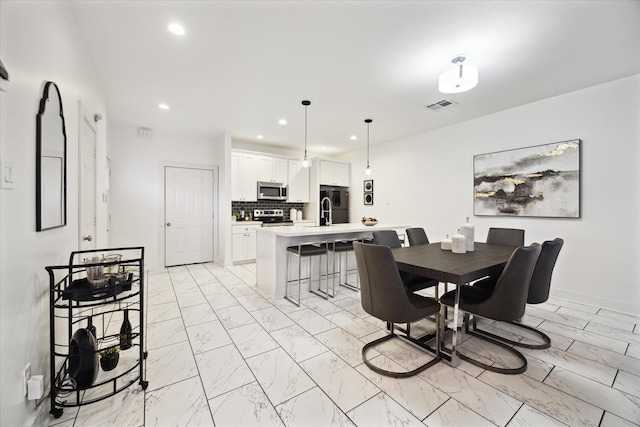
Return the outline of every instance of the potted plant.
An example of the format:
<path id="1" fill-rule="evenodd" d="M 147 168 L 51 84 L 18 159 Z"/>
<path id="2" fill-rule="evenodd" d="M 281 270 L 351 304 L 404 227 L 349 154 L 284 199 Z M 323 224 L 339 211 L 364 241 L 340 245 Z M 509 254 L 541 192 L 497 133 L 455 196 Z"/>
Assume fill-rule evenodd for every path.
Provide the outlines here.
<path id="1" fill-rule="evenodd" d="M 117 366 L 119 359 L 119 346 L 113 346 L 99 352 L 100 356 L 100 365 L 104 371 L 108 371 L 112 370 Z"/>
<path id="2" fill-rule="evenodd" d="M 238 221 L 237 220 L 239 216 L 240 218 L 240 213 L 238 212 L 232 212 L 232 222 Z"/>

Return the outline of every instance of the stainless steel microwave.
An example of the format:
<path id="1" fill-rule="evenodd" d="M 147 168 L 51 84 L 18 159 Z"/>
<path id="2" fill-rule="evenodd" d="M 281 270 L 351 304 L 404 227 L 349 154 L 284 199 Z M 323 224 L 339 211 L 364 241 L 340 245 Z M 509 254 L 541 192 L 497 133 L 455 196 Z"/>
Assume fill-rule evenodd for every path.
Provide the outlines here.
<path id="1" fill-rule="evenodd" d="M 276 200 L 287 201 L 287 185 L 282 183 L 264 182 L 257 182 L 257 200 Z"/>

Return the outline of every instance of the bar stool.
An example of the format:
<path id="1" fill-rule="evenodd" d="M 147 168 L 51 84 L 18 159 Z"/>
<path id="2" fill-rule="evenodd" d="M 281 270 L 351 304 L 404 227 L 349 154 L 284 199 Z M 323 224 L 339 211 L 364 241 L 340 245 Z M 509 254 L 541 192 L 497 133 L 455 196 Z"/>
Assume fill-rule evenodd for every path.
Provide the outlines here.
<path id="1" fill-rule="evenodd" d="M 358 241 L 362 239 L 350 239 L 348 240 L 342 240 L 334 241 L 329 245 L 328 249 L 333 252 L 333 287 L 335 290 L 336 266 L 336 258 L 338 261 L 338 270 L 337 274 L 339 286 L 343 286 L 354 291 L 360 291 L 359 278 L 357 271 L 357 265 L 350 269 L 348 265 L 348 252 L 353 252 L 353 242 Z M 348 275 L 350 271 L 356 271 L 356 285 L 348 283 Z M 345 282 L 341 284 L 342 270 L 342 255 L 345 254 Z"/>
<path id="2" fill-rule="evenodd" d="M 327 299 L 329 298 L 329 283 L 328 279 L 329 271 L 328 265 L 327 242 L 314 242 L 287 247 L 286 285 L 285 298 L 300 307 L 301 287 L 301 280 L 309 280 L 310 291 Z M 326 291 L 321 289 L 321 279 L 322 275 L 320 270 L 318 280 L 318 290 L 311 289 L 311 284 L 312 258 L 316 256 L 320 257 L 319 262 L 319 269 L 321 268 L 322 255 L 325 255 L 326 265 L 326 271 L 325 275 Z M 298 285 L 298 295 L 297 302 L 290 294 L 289 284 L 297 280 L 289 278 L 289 260 L 291 255 L 297 256 L 298 262 L 298 275 L 297 279 Z M 301 278 L 301 257 L 309 258 L 309 276 Z"/>

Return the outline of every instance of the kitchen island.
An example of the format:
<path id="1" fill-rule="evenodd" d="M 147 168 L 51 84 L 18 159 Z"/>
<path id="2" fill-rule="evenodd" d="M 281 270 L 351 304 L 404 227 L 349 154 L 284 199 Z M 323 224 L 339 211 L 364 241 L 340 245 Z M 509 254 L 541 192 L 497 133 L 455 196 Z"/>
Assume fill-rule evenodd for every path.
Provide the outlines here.
<path id="1" fill-rule="evenodd" d="M 402 234 L 408 226 L 404 225 L 388 225 L 378 224 L 374 226 L 366 226 L 361 223 L 348 223 L 328 226 L 318 226 L 306 224 L 300 224 L 292 226 L 266 227 L 257 229 L 256 258 L 256 280 L 259 287 L 275 298 L 280 298 L 285 296 L 287 256 L 287 247 L 300 244 L 323 242 L 331 242 L 343 239 L 371 238 L 374 230 L 396 230 Z M 295 257 L 291 257 L 291 262 L 289 274 L 291 278 L 297 277 L 298 272 Z M 309 276 L 306 259 L 302 264 L 302 277 Z M 313 277 L 317 277 L 318 262 L 316 258 L 312 266 Z M 303 283 L 303 292 L 310 290 L 308 281 Z M 332 265 L 331 252 L 329 252 L 329 269 L 332 273 Z M 355 265 L 353 257 L 349 265 Z"/>

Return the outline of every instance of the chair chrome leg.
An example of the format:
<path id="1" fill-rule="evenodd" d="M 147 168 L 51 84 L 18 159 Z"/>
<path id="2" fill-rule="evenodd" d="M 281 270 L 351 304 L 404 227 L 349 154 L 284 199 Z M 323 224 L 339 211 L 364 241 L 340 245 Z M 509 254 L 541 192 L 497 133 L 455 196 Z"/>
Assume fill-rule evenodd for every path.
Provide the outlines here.
<path id="1" fill-rule="evenodd" d="M 389 334 L 383 337 L 379 338 L 364 345 L 362 349 L 362 359 L 366 366 L 373 371 L 382 375 L 397 378 L 404 378 L 416 375 L 417 374 L 432 366 L 440 361 L 439 353 L 436 347 L 435 352 L 435 357 L 428 362 L 411 371 L 399 372 L 385 370 L 371 363 L 366 356 L 367 351 L 373 347 L 381 343 L 394 338 L 406 339 L 411 343 L 415 344 L 426 349 L 426 345 L 409 338 L 399 336 L 394 333 L 394 324 L 391 323 Z M 434 350 L 429 348 L 430 352 Z"/>
<path id="2" fill-rule="evenodd" d="M 335 289 L 332 284 L 332 289 L 330 293 L 329 286 L 329 272 L 328 249 L 328 245 L 326 242 L 322 242 L 322 245 L 327 249 L 327 253 L 319 256 L 318 277 L 318 285 L 317 289 L 313 289 L 311 276 L 312 262 L 311 257 L 309 263 L 309 269 L 310 275 L 309 279 L 310 287 L 310 292 L 328 300 L 330 296 L 331 297 L 335 297 Z M 325 256 L 325 285 L 323 290 L 322 281 L 322 256 Z"/>
<path id="3" fill-rule="evenodd" d="M 519 374 L 526 371 L 528 363 L 524 355 L 512 347 L 498 340 L 493 339 L 481 333 L 477 333 L 474 329 L 469 327 L 469 321 L 465 326 L 465 330 L 469 335 L 474 336 L 498 346 L 515 356 L 521 361 L 521 365 L 515 368 L 502 368 L 486 364 L 459 352 L 458 355 L 461 359 L 482 368 L 493 372 L 505 374 Z M 476 322 L 475 316 L 473 316 L 471 323 L 475 324 Z"/>
<path id="4" fill-rule="evenodd" d="M 527 330 L 538 336 L 543 342 L 539 344 L 530 344 L 512 340 L 496 334 L 491 333 L 482 329 L 478 328 L 474 318 L 473 327 L 473 332 L 479 335 L 483 335 L 491 339 L 503 342 L 503 343 L 524 348 L 533 349 L 545 349 L 550 347 L 551 343 L 550 337 L 543 332 L 529 326 L 513 321 L 507 322 L 513 325 Z"/>
<path id="5" fill-rule="evenodd" d="M 285 291 L 285 299 L 286 299 L 300 307 L 301 301 L 300 274 L 300 259 L 298 256 L 298 297 L 297 301 L 291 297 L 289 290 L 290 289 L 289 268 L 289 261 L 291 254 L 287 251 L 286 273 L 285 278 L 286 282 Z"/>

